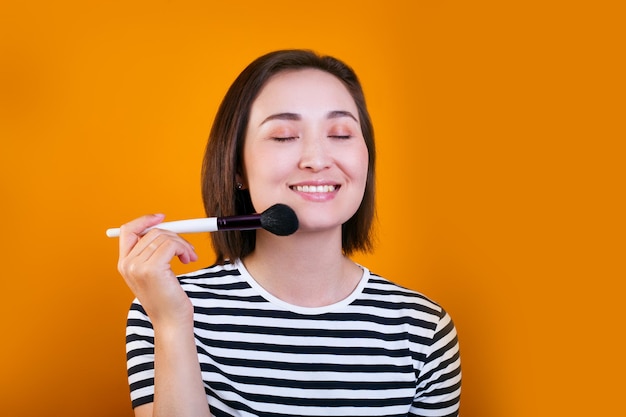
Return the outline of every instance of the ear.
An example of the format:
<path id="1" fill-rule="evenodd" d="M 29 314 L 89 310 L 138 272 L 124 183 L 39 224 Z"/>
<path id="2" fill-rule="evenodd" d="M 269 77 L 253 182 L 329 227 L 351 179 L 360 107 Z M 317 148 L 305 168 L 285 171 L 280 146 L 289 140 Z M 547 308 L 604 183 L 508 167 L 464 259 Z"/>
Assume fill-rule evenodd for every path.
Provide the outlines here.
<path id="1" fill-rule="evenodd" d="M 235 181 L 236 179 L 236 183 L 235 185 L 237 190 L 240 190 L 248 188 L 242 176 L 238 172 L 236 175 Z"/>

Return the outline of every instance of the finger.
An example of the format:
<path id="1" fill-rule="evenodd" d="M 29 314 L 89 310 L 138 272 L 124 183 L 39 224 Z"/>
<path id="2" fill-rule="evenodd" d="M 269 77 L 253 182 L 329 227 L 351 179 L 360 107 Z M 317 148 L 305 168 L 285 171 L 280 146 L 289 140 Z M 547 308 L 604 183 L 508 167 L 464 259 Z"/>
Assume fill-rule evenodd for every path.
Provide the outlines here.
<path id="1" fill-rule="evenodd" d="M 175 234 L 173 236 L 165 234 L 161 234 L 144 250 L 144 255 L 149 255 L 144 261 L 158 263 L 163 262 L 167 262 L 168 264 L 173 257 L 178 257 L 181 262 L 185 264 L 198 260 L 198 257 L 192 245 L 186 240 Z"/>
<path id="2" fill-rule="evenodd" d="M 172 235 L 155 229 L 149 233 L 144 237 L 139 238 L 138 242 L 130 251 L 128 256 L 120 257 L 118 268 L 123 277 L 131 284 L 140 284 L 146 279 L 150 281 L 156 278 L 173 276 L 170 264 L 172 258 L 178 254 L 182 255 L 185 251 L 184 243 L 176 235 Z"/>
<path id="3" fill-rule="evenodd" d="M 142 233 L 148 228 L 156 225 L 162 222 L 165 216 L 162 214 L 153 214 L 140 217 L 125 224 L 120 227 L 119 245 L 120 257 L 126 257 L 139 241 Z"/>
<path id="4" fill-rule="evenodd" d="M 168 263 L 174 257 L 178 257 L 182 263 L 189 263 L 198 259 L 195 249 L 190 243 L 179 235 L 170 231 L 165 231 L 157 228 L 152 230 L 142 237 L 130 253 L 129 256 L 134 256 L 145 262 L 154 262 L 159 261 Z"/>

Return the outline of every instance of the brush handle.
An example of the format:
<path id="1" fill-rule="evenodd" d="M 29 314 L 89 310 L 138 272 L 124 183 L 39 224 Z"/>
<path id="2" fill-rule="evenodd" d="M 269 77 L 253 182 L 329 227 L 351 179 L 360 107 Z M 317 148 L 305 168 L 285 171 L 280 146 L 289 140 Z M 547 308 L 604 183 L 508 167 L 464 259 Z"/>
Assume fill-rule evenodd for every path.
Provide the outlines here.
<path id="1" fill-rule="evenodd" d="M 171 231 L 177 233 L 191 233 L 210 232 L 214 232 L 218 230 L 218 217 L 211 217 L 209 218 L 202 218 L 183 220 L 168 222 L 164 222 L 143 231 L 142 235 L 154 228 Z M 106 231 L 106 235 L 109 237 L 119 237 L 120 233 L 120 228 L 111 228 Z"/>

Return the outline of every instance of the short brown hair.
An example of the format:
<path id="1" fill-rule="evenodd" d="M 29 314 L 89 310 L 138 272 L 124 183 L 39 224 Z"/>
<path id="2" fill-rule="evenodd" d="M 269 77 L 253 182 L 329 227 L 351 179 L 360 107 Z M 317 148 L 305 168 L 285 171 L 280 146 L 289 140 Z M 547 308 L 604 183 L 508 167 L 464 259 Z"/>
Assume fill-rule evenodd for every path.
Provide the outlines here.
<path id="1" fill-rule="evenodd" d="M 375 157 L 374 134 L 361 85 L 355 73 L 348 65 L 333 57 L 319 55 L 309 50 L 279 50 L 261 56 L 248 65 L 235 80 L 227 92 L 217 112 L 210 134 L 204 157 L 202 171 L 202 194 L 206 215 L 218 217 L 253 213 L 254 209 L 247 190 L 236 190 L 236 175 L 243 172 L 241 165 L 243 147 L 250 111 L 254 101 L 263 87 L 272 76 L 282 71 L 312 68 L 322 70 L 335 76 L 344 84 L 356 103 L 358 110 L 362 133 L 368 150 L 368 173 L 364 197 L 357 211 L 342 227 L 342 247 L 345 254 L 349 255 L 356 251 L 368 252 L 373 249 L 372 227 L 375 216 Z M 255 249 L 256 231 L 224 231 L 210 234 L 218 263 L 222 263 L 228 259 L 243 258 Z"/>

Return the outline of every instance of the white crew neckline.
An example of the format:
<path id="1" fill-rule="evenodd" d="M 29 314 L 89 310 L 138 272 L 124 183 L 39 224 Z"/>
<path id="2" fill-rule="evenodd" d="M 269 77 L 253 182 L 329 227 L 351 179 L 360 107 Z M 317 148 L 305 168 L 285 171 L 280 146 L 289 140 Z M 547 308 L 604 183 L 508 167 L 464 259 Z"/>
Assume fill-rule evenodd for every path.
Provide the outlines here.
<path id="1" fill-rule="evenodd" d="M 286 310 L 305 315 L 317 315 L 335 311 L 350 304 L 361 294 L 363 289 L 368 281 L 370 276 L 370 272 L 366 267 L 356 264 L 361 268 L 363 272 L 359 282 L 352 292 L 345 298 L 335 303 L 318 307 L 307 307 L 295 305 L 287 302 L 275 296 L 268 291 L 260 284 L 254 278 L 247 269 L 241 260 L 237 259 L 233 264 L 240 272 L 243 279 L 265 299 L 269 302 Z"/>

